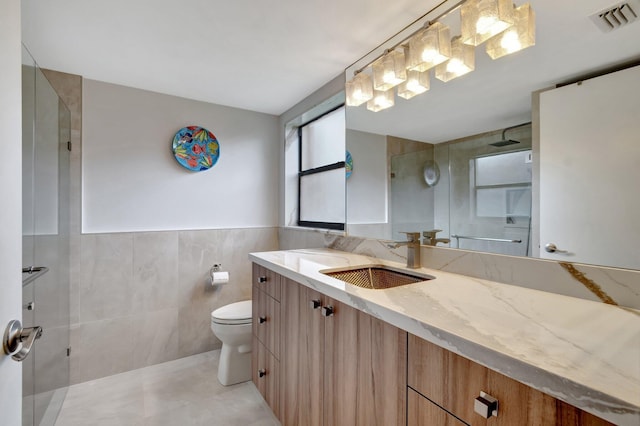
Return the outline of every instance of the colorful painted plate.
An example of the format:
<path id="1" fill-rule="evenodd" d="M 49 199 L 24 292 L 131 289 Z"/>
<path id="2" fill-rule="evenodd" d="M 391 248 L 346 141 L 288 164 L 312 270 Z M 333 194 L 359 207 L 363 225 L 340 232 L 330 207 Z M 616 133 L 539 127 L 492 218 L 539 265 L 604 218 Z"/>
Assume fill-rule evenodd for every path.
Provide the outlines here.
<path id="1" fill-rule="evenodd" d="M 189 126 L 181 129 L 175 134 L 172 144 L 172 149 L 175 157 L 179 164 L 188 169 L 194 171 L 202 171 L 207 170 L 214 166 L 218 160 L 220 153 L 219 143 L 213 133 L 204 128 L 197 126 Z"/>
<path id="2" fill-rule="evenodd" d="M 351 153 L 348 151 L 346 151 L 345 170 L 346 168 L 346 178 L 350 177 L 353 171 L 353 161 Z"/>

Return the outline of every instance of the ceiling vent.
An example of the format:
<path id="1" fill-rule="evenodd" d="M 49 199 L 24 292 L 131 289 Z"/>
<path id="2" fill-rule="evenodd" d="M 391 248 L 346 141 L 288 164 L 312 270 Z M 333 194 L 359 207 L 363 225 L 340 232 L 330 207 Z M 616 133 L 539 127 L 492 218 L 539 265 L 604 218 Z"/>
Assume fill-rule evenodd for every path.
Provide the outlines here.
<path id="1" fill-rule="evenodd" d="M 640 0 L 630 0 L 624 3 L 618 4 L 607 9 L 599 12 L 590 16 L 591 20 L 604 32 L 609 32 L 629 24 L 637 20 L 640 13 Z"/>

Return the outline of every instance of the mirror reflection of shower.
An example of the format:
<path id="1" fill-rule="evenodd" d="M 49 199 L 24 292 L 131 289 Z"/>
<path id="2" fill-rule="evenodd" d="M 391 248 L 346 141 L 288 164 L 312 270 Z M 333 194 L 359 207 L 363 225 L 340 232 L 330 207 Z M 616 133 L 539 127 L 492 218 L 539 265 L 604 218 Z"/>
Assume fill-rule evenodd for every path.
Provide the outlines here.
<path id="1" fill-rule="evenodd" d="M 401 232 L 418 232 L 423 236 L 430 231 L 437 230 L 437 246 L 524 256 L 531 256 L 531 190 L 532 164 L 531 159 L 532 139 L 530 122 L 519 125 L 436 144 L 350 130 L 347 131 L 347 148 L 358 163 L 358 170 L 347 180 L 348 234 L 397 241 L 407 238 Z"/>
<path id="2" fill-rule="evenodd" d="M 532 157 L 531 144 L 531 123 L 524 123 L 498 131 L 479 135 L 454 143 L 448 144 L 450 191 L 450 209 L 449 214 L 451 247 L 510 255 L 531 256 Z"/>

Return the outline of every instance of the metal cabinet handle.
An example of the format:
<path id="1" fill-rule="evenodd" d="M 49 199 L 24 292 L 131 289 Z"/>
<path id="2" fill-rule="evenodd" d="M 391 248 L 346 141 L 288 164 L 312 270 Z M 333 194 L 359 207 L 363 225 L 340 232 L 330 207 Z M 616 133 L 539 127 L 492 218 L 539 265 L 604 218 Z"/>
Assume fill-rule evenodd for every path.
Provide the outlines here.
<path id="1" fill-rule="evenodd" d="M 267 373 L 265 369 L 259 369 L 258 372 L 258 376 L 261 378 L 265 376 L 266 376 Z"/>
<path id="2" fill-rule="evenodd" d="M 267 277 L 265 276 L 261 276 L 259 277 L 258 278 L 258 283 L 266 283 L 267 281 Z"/>
<path id="3" fill-rule="evenodd" d="M 28 356 L 36 339 L 40 338 L 42 331 L 42 327 L 39 326 L 33 327 L 22 328 L 22 323 L 18 320 L 11 320 L 6 328 L 3 339 L 3 345 L 4 353 L 12 356 L 12 359 L 19 362 L 24 360 Z"/>
<path id="4" fill-rule="evenodd" d="M 264 316 L 260 316 L 259 319 L 259 323 L 262 324 L 266 322 L 267 320 L 268 319 Z"/>
<path id="5" fill-rule="evenodd" d="M 485 392 L 481 391 L 479 396 L 474 401 L 474 411 L 479 414 L 484 418 L 497 417 L 498 413 L 498 400 L 490 395 L 486 394 Z"/>
<path id="6" fill-rule="evenodd" d="M 569 252 L 565 250 L 561 250 L 557 248 L 556 244 L 552 243 L 549 243 L 545 245 L 545 251 L 549 253 L 566 253 Z"/>
<path id="7" fill-rule="evenodd" d="M 310 307 L 315 310 L 321 307 L 321 302 L 319 299 L 315 299 L 310 301 Z"/>
<path id="8" fill-rule="evenodd" d="M 326 307 L 322 307 L 322 315 L 326 317 L 329 317 L 334 315 L 334 310 L 333 306 L 324 306 Z"/>

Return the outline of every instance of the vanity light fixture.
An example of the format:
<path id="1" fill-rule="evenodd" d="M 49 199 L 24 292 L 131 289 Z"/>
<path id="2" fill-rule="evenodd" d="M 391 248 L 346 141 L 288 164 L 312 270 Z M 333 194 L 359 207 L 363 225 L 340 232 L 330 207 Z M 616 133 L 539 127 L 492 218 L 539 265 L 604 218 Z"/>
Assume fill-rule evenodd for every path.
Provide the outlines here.
<path id="1" fill-rule="evenodd" d="M 430 69 L 435 68 L 434 76 L 444 83 L 473 71 L 475 67 L 475 52 L 474 47 L 488 40 L 486 50 L 491 58 L 496 59 L 529 47 L 535 45 L 535 15 L 529 3 L 516 8 L 511 0 L 460 0 L 432 20 L 428 21 L 421 27 L 354 72 L 354 77 L 346 83 L 346 105 L 351 106 L 358 106 L 367 101 L 367 109 L 375 112 L 394 106 L 394 87 L 397 87 L 398 96 L 409 99 L 428 90 L 430 86 L 429 75 Z M 450 39 L 450 29 L 439 20 L 459 9 L 461 21 L 461 35 Z M 424 19 L 430 12 L 419 19 Z"/>
<path id="2" fill-rule="evenodd" d="M 449 27 L 439 22 L 427 23 L 425 28 L 417 33 L 409 39 L 408 47 L 409 57 L 409 62 L 407 67 L 412 70 L 423 72 L 428 70 L 445 61 L 451 56 L 450 31 Z"/>
<path id="3" fill-rule="evenodd" d="M 414 70 L 407 70 L 407 80 L 398 86 L 397 91 L 397 95 L 405 99 L 410 99 L 419 94 L 426 92 L 430 87 L 430 79 L 428 71 L 422 72 Z"/>
<path id="4" fill-rule="evenodd" d="M 380 91 L 386 91 L 396 86 L 405 81 L 407 77 L 405 57 L 405 54 L 403 50 L 389 50 L 380 58 L 372 64 L 373 74 L 374 89 Z"/>
<path id="5" fill-rule="evenodd" d="M 461 34 L 463 43 L 475 46 L 479 45 L 490 38 L 502 32 L 514 24 L 514 10 L 512 0 L 469 0 L 462 4 L 460 11 L 461 19 Z"/>
<path id="6" fill-rule="evenodd" d="M 372 99 L 373 97 L 373 84 L 371 76 L 363 72 L 357 72 L 353 78 L 345 84 L 346 100 L 347 106 L 358 106 Z"/>
<path id="7" fill-rule="evenodd" d="M 407 70 L 407 80 L 398 86 L 397 91 L 397 95 L 405 99 L 410 99 L 419 94 L 426 92 L 430 87 L 430 77 L 428 71 Z M 405 57 L 409 56 L 409 46 L 404 46 Z"/>
<path id="8" fill-rule="evenodd" d="M 452 57 L 446 62 L 437 66 L 435 69 L 435 77 L 444 82 L 446 82 L 466 74 L 474 70 L 475 66 L 475 52 L 474 47 L 463 43 L 461 37 L 459 36 L 453 38 L 451 42 L 452 48 Z"/>
<path id="9" fill-rule="evenodd" d="M 395 103 L 394 92 L 393 88 L 385 91 L 374 90 L 374 95 L 372 99 L 367 102 L 367 109 L 371 111 L 376 112 L 392 107 Z"/>
<path id="10" fill-rule="evenodd" d="M 535 45 L 535 14 L 529 3 L 527 3 L 515 8 L 515 22 L 513 26 L 487 41 L 486 50 L 487 53 L 493 60 Z"/>

